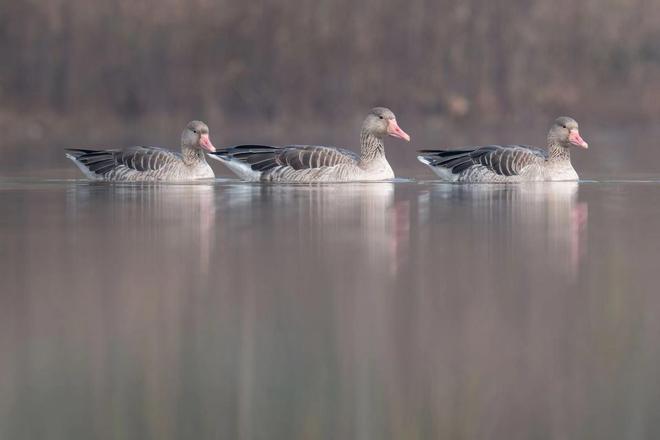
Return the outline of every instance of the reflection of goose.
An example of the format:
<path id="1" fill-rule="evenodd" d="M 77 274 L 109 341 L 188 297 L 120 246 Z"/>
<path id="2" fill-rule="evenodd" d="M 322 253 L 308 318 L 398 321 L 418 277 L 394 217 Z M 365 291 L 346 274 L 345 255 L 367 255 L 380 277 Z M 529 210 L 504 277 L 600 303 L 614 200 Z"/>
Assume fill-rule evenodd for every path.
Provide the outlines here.
<path id="1" fill-rule="evenodd" d="M 450 192 L 453 196 L 467 201 L 477 208 L 472 211 L 473 215 L 481 216 L 484 224 L 497 226 L 493 233 L 500 234 L 500 237 L 493 237 L 493 241 L 505 246 L 511 239 L 528 248 L 530 255 L 544 252 L 549 260 L 553 262 L 553 268 L 572 275 L 576 274 L 581 258 L 584 254 L 584 241 L 588 207 L 586 203 L 577 203 L 577 196 L 579 184 L 575 182 L 550 182 L 548 183 L 531 183 L 519 185 L 478 185 L 458 186 L 444 185 L 440 187 L 443 193 Z"/>
<path id="2" fill-rule="evenodd" d="M 241 310 L 241 342 L 238 360 L 239 431 L 249 437 L 256 419 L 261 417 L 264 383 L 273 374 L 286 375 L 291 368 L 281 369 L 266 367 L 269 349 L 259 343 L 278 341 L 282 328 L 302 328 L 297 325 L 310 319 L 314 324 L 312 334 L 305 334 L 305 328 L 294 336 L 308 354 L 333 351 L 333 339 L 344 340 L 343 332 L 356 347 L 363 347 L 372 334 L 384 335 L 387 322 L 383 320 L 383 314 L 402 262 L 408 254 L 409 216 L 408 201 L 396 201 L 396 184 L 388 182 L 312 186 L 290 185 L 232 185 L 222 192 L 231 214 L 216 226 L 219 241 L 230 234 L 231 241 L 238 244 L 231 252 L 223 252 L 214 256 L 214 266 L 233 268 L 223 272 L 222 289 L 232 292 L 240 292 Z M 365 319 L 356 324 L 352 314 L 365 310 L 372 310 L 371 319 Z M 335 316 L 342 316 L 344 325 L 331 334 Z M 320 344 L 308 345 L 320 334 L 327 338 L 327 346 Z M 310 372 L 317 369 L 313 356 Z M 295 353 L 290 362 L 295 362 L 300 353 Z"/>
<path id="3" fill-rule="evenodd" d="M 190 358 L 199 359 L 188 351 L 199 342 L 193 335 L 198 320 L 206 323 L 201 338 L 211 334 L 199 347 L 211 347 L 219 337 L 207 330 L 216 322 L 215 315 L 197 319 L 213 304 L 207 295 L 216 286 L 209 270 L 214 238 L 216 185 L 211 184 L 167 185 L 101 185 L 85 183 L 68 183 L 62 210 L 50 211 L 47 220 L 35 215 L 26 216 L 26 229 L 20 231 L 23 252 L 13 253 L 20 282 L 13 291 L 3 290 L 0 318 L 0 346 L 7 355 L 0 364 L 1 401 L 0 406 L 0 438 L 21 438 L 35 401 L 53 402 L 46 407 L 54 419 L 63 421 L 55 429 L 55 437 L 71 437 L 74 431 L 84 438 L 94 437 L 96 432 L 110 432 L 117 423 L 128 426 L 125 409 L 138 399 L 141 403 L 131 415 L 144 421 L 157 438 L 163 438 L 176 427 L 177 400 L 170 397 L 183 394 L 184 368 Z M 51 397 L 73 377 L 87 392 L 65 402 Z M 34 431 L 41 432 L 52 424 L 48 420 L 37 420 Z M 73 411 L 89 423 L 68 422 L 67 415 Z M 141 437 L 140 433 L 128 427 L 118 436 Z M 39 232 L 46 223 L 49 234 Z M 109 417 L 96 418 L 101 412 Z"/>
<path id="4" fill-rule="evenodd" d="M 70 203 L 75 204 L 72 208 L 79 212 L 84 212 L 95 206 L 95 215 L 99 215 L 99 210 L 109 210 L 99 216 L 112 218 L 113 227 L 122 234 L 97 235 L 88 239 L 99 249 L 112 249 L 117 255 L 105 255 L 109 259 L 121 261 L 125 272 L 118 279 L 119 284 L 127 280 L 126 273 L 137 267 L 142 267 L 145 273 L 158 273 L 166 268 L 180 272 L 181 276 L 174 279 L 183 279 L 188 272 L 176 262 L 182 258 L 196 271 L 207 273 L 210 265 L 210 254 L 213 241 L 215 217 L 215 187 L 211 184 L 183 184 L 181 185 L 120 185 L 100 188 L 93 185 L 80 185 L 70 197 Z M 160 253 L 158 262 L 153 260 L 152 253 L 157 249 L 171 250 L 171 253 Z"/>
<path id="5" fill-rule="evenodd" d="M 403 249 L 402 245 L 407 240 L 408 218 L 407 202 L 395 203 L 394 198 L 394 184 L 388 182 L 356 183 L 316 186 L 283 186 L 237 185 L 228 187 L 223 193 L 226 198 L 226 204 L 232 208 L 232 215 L 228 222 L 234 221 L 238 223 L 232 234 L 245 234 L 245 240 L 254 240 L 256 234 L 265 234 L 261 239 L 280 248 L 264 248 L 261 252 L 273 252 L 269 257 L 285 259 L 294 252 L 306 261 L 309 257 L 304 252 L 314 256 L 316 251 L 324 251 L 323 242 L 331 242 L 337 246 L 328 247 L 338 255 L 327 255 L 328 260 L 339 260 L 347 253 L 360 253 L 365 262 L 388 259 L 384 267 L 396 267 L 395 254 Z M 300 243 L 300 248 L 291 248 L 292 241 L 282 239 L 293 234 Z"/>

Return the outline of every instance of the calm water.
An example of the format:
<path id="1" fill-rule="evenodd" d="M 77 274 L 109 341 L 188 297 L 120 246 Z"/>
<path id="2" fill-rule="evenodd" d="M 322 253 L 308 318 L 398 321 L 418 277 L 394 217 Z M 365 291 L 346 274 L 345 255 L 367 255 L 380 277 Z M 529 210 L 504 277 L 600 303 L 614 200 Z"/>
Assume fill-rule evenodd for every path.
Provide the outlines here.
<path id="1" fill-rule="evenodd" d="M 220 180 L 209 184 L 142 186 L 92 184 L 80 181 L 0 181 L 0 439 L 506 439 L 643 439 L 660 437 L 660 264 L 660 182 L 619 181 L 498 186 L 455 186 L 431 182 L 411 182 L 309 186 L 267 186 Z"/>

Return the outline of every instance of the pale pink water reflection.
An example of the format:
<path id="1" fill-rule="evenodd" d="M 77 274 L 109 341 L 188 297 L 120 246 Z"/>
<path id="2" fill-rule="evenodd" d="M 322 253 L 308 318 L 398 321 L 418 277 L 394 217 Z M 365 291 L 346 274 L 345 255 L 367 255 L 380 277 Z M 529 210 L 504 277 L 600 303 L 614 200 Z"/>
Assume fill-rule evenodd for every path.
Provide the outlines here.
<path id="1" fill-rule="evenodd" d="M 0 439 L 181 438 L 296 439 L 301 438 L 484 438 L 651 438 L 660 433 L 655 415 L 660 389 L 655 380 L 660 363 L 657 280 L 660 235 L 656 220 L 660 214 L 660 187 L 652 183 L 597 183 L 505 186 L 455 186 L 432 182 L 299 186 L 252 185 L 227 180 L 197 185 L 108 186 L 76 182 L 0 181 Z"/>

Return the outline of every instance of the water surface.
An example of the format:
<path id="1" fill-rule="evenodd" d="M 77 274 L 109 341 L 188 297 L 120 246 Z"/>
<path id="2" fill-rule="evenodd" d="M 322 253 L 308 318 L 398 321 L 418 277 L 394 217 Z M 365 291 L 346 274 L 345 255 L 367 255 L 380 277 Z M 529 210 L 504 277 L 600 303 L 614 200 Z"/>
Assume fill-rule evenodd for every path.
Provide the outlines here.
<path id="1" fill-rule="evenodd" d="M 247 185 L 234 180 L 184 185 L 105 185 L 72 180 L 3 180 L 0 184 L 0 439 L 164 439 L 187 438 L 248 439 L 632 439 L 660 437 L 660 343 L 660 265 L 660 181 L 613 181 L 514 185 L 449 185 L 431 181 L 304 186 Z"/>

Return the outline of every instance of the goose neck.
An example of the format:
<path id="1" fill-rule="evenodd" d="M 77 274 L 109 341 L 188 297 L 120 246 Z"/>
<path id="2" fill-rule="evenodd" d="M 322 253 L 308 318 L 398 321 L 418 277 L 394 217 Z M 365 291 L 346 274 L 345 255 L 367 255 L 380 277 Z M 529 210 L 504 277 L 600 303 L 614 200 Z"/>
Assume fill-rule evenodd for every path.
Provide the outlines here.
<path id="1" fill-rule="evenodd" d="M 365 162 L 373 160 L 380 157 L 384 157 L 384 145 L 383 140 L 367 130 L 363 129 L 361 132 L 361 137 L 360 141 L 361 145 L 361 159 Z"/>
<path id="2" fill-rule="evenodd" d="M 562 146 L 556 140 L 550 139 L 548 141 L 548 145 L 549 161 L 566 161 L 570 162 L 570 149 Z"/>
<path id="3" fill-rule="evenodd" d="M 204 155 L 204 151 L 198 148 L 194 148 L 183 146 L 182 149 L 182 157 L 184 162 L 188 165 L 192 165 L 207 162 Z"/>

